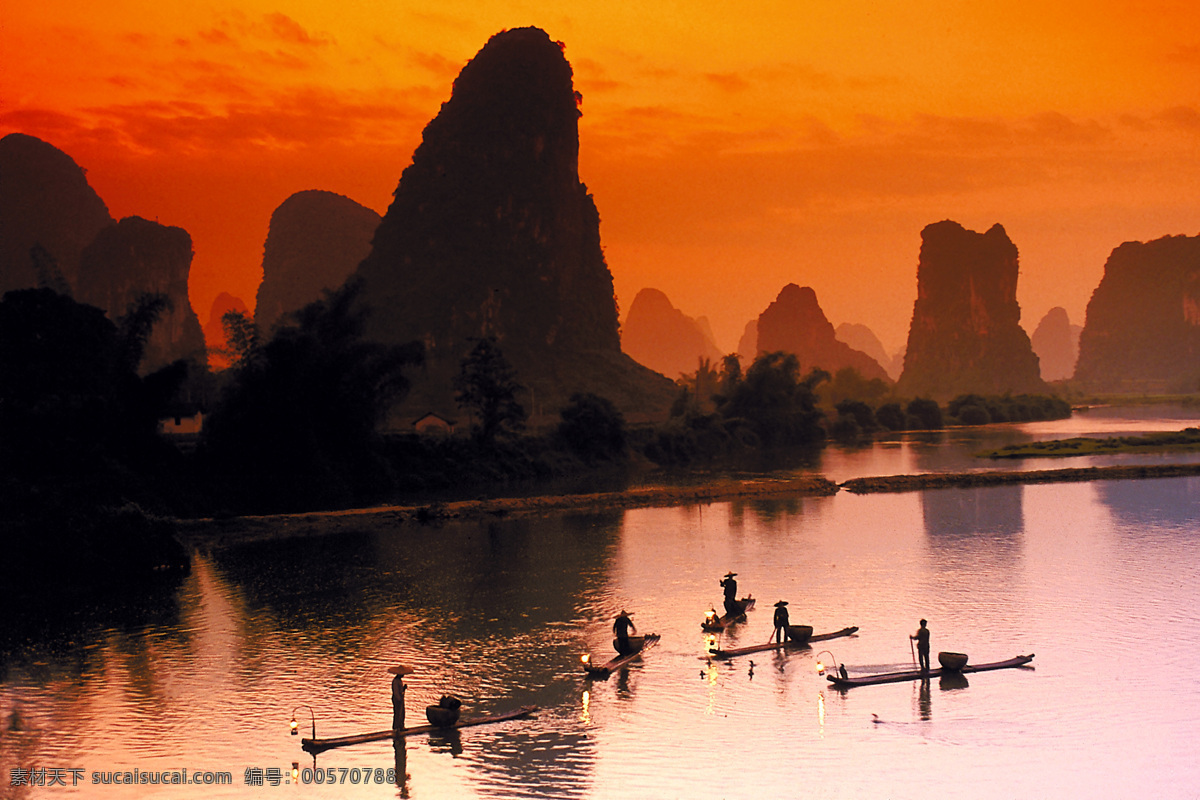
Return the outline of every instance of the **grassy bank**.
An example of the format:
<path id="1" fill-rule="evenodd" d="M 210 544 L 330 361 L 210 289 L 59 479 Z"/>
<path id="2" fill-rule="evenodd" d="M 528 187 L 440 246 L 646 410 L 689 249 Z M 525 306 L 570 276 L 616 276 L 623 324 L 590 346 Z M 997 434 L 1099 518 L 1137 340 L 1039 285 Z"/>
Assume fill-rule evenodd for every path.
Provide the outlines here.
<path id="1" fill-rule="evenodd" d="M 1125 453 L 1188 452 L 1200 450 L 1200 428 L 1188 428 L 1182 431 L 1155 433 L 1138 436 L 1104 437 L 1083 437 L 1016 444 L 977 454 L 978 457 L 995 459 L 1012 458 L 1084 456 Z"/>
<path id="2" fill-rule="evenodd" d="M 1191 476 L 1200 475 L 1200 464 L 1166 464 L 1162 465 L 1114 466 L 1025 471 L 1002 470 L 965 473 L 904 475 L 858 478 L 847 481 L 839 487 L 855 494 L 890 492 L 904 492 L 944 488 L 963 488 L 1019 484 L 1033 484 L 1103 480 L 1121 480 Z"/>

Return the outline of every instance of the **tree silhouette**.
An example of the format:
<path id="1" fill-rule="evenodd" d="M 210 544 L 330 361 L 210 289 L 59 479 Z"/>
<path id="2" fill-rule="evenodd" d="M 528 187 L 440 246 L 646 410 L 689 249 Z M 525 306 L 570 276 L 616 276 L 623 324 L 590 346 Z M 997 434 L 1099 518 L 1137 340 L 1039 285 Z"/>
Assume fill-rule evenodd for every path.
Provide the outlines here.
<path id="1" fill-rule="evenodd" d="M 779 351 L 760 355 L 720 405 L 720 413 L 727 419 L 743 418 L 753 426 L 760 440 L 765 443 L 798 444 L 817 442 L 824 437 L 819 424 L 822 414 L 816 407 L 815 387 L 830 376 L 824 370 L 813 370 L 803 379 L 799 378 L 800 363 L 795 355 Z"/>
<path id="2" fill-rule="evenodd" d="M 913 429 L 937 430 L 943 428 L 943 419 L 942 412 L 936 401 L 928 398 L 916 398 L 909 403 L 906 408 L 906 413 L 908 420 L 906 427 Z"/>
<path id="3" fill-rule="evenodd" d="M 161 319 L 162 315 L 172 310 L 172 303 L 167 295 L 160 293 L 144 293 L 135 298 L 128 306 L 124 314 L 117 320 L 118 336 L 125 364 L 130 369 L 136 371 L 144 356 L 146 346 L 152 333 L 154 325 Z"/>
<path id="4" fill-rule="evenodd" d="M 292 508 L 351 503 L 370 499 L 385 489 L 385 472 L 378 453 L 378 425 L 391 405 L 406 393 L 409 385 L 403 370 L 422 361 L 422 349 L 418 342 L 394 347 L 365 340 L 362 335 L 366 311 L 357 302 L 362 283 L 353 281 L 295 313 L 292 323 L 277 327 L 274 336 L 250 357 L 242 359 L 222 399 L 207 420 L 201 444 L 215 474 L 229 477 L 232 488 L 243 491 L 243 502 L 275 508 Z"/>
<path id="5" fill-rule="evenodd" d="M 899 402 L 891 402 L 881 405 L 875 412 L 877 422 L 888 430 L 895 431 L 902 431 L 906 429 L 906 416 Z"/>
<path id="6" fill-rule="evenodd" d="M 573 452 L 587 460 L 612 459 L 624 454 L 626 436 L 624 419 L 622 415 L 609 400 L 592 393 L 576 393 L 571 396 L 569 404 L 560 411 L 561 421 L 557 429 L 557 435 Z"/>
<path id="7" fill-rule="evenodd" d="M 497 436 L 504 432 L 515 432 L 523 429 L 527 414 L 523 406 L 517 401 L 516 394 L 524 389 L 517 381 L 515 370 L 505 358 L 493 336 L 475 339 L 475 344 L 470 353 L 461 361 L 459 374 L 454 378 L 455 400 L 459 407 L 468 411 L 474 418 L 473 430 L 477 440 L 486 445 L 492 444 Z"/>
<path id="8" fill-rule="evenodd" d="M 237 310 L 231 310 L 222 315 L 221 322 L 226 341 L 226 347 L 220 349 L 220 354 L 227 358 L 232 369 L 238 370 L 246 366 L 250 360 L 258 354 L 261 343 L 260 332 L 254 320 L 244 312 Z"/>
<path id="9" fill-rule="evenodd" d="M 42 475 L 70 472 L 82 474 L 103 467 L 106 459 L 136 460 L 156 447 L 156 421 L 186 375 L 186 364 L 174 364 L 142 380 L 137 374 L 143 341 L 163 308 L 156 298 L 146 298 L 115 326 L 102 311 L 46 288 L 8 292 L 0 303 L 0 444 L 9 468 Z"/>
<path id="10" fill-rule="evenodd" d="M 718 405 L 726 398 L 730 396 L 743 379 L 740 357 L 735 353 L 724 356 L 722 363 L 722 369 L 717 388 L 717 394 L 714 398 Z"/>

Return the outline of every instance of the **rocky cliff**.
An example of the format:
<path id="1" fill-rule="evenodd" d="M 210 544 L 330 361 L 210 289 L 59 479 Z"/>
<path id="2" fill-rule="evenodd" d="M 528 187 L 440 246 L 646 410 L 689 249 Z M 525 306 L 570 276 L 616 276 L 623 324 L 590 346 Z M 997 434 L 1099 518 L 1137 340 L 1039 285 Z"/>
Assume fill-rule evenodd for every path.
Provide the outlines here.
<path id="1" fill-rule="evenodd" d="M 262 262 L 263 278 L 257 294 L 254 319 L 265 334 L 283 315 L 299 309 L 321 297 L 323 291 L 339 287 L 371 251 L 371 241 L 381 219 L 377 213 L 344 196 L 330 192 L 311 190 L 296 193 L 285 200 L 272 214 Z"/>
<path id="2" fill-rule="evenodd" d="M 1079 351 L 1079 344 L 1082 326 L 1072 325 L 1066 310 L 1060 307 L 1054 307 L 1040 321 L 1031 338 L 1031 344 L 1039 359 L 1041 376 L 1044 381 L 1053 381 L 1069 379 L 1073 376 Z"/>
<path id="3" fill-rule="evenodd" d="M 114 223 L 105 204 L 87 182 L 85 172 L 65 153 L 35 137 L 14 133 L 0 139 L 0 292 L 40 285 L 30 250 L 39 245 L 50 256 L 70 291 L 77 287 L 81 253 L 101 229 Z"/>
<path id="4" fill-rule="evenodd" d="M 1105 265 L 1104 275 L 1088 304 L 1075 378 L 1088 391 L 1120 392 L 1197 391 L 1200 381 L 1200 237 L 1170 236 L 1147 242 L 1127 242 L 1114 249 Z"/>
<path id="5" fill-rule="evenodd" d="M 843 368 L 854 368 L 866 379 L 888 379 L 882 366 L 868 355 L 849 346 L 836 338 L 835 331 L 818 304 L 814 290 L 809 287 L 801 287 L 789 283 L 758 318 L 757 333 L 757 348 L 759 353 L 782 351 L 793 353 L 799 358 L 802 372 L 806 373 L 812 368 L 821 368 L 832 374 Z"/>
<path id="6" fill-rule="evenodd" d="M 552 413 L 574 391 L 592 391 L 608 397 L 629 414 L 637 408 L 666 410 L 675 388 L 621 352 L 613 281 L 601 251 L 597 207 L 578 175 L 578 121 L 581 98 L 573 89 L 572 71 L 559 44 L 538 28 L 521 28 L 496 34 L 460 72 L 450 98 L 424 131 L 423 140 L 402 175 L 392 203 L 376 233 L 371 253 L 359 267 L 371 313 L 367 333 L 384 342 L 424 341 L 427 350 L 426 387 L 415 392 L 415 400 L 437 408 L 449 399 L 449 379 L 476 337 L 493 335 L 532 393 L 526 401 L 536 412 Z"/>
<path id="7" fill-rule="evenodd" d="M 999 223 L 981 235 L 948 220 L 929 225 L 923 230 L 917 275 L 918 291 L 910 327 L 904 370 L 897 387 L 900 394 L 945 399 L 964 393 L 994 394 L 1047 391 L 1028 337 L 1019 324 L 1020 310 L 1016 298 L 1019 252 Z"/>
<path id="8" fill-rule="evenodd" d="M 622 330 L 622 346 L 625 352 L 638 362 L 670 378 L 696 372 L 700 359 L 708 359 L 715 369 L 719 369 L 722 354 L 701 322 L 688 316 L 674 306 L 663 292 L 652 288 L 646 288 L 639 292 L 631 305 Z"/>
<path id="9" fill-rule="evenodd" d="M 145 350 L 141 372 L 150 372 L 181 358 L 193 360 L 198 365 L 206 364 L 204 338 L 199 321 L 189 301 L 188 280 L 193 254 L 191 238 L 183 228 L 165 226 L 135 216 L 125 218 L 101 231 L 82 253 L 76 300 L 104 309 L 113 321 L 125 314 L 131 303 L 146 293 L 158 293 L 167 296 L 170 306 L 155 325 Z"/>

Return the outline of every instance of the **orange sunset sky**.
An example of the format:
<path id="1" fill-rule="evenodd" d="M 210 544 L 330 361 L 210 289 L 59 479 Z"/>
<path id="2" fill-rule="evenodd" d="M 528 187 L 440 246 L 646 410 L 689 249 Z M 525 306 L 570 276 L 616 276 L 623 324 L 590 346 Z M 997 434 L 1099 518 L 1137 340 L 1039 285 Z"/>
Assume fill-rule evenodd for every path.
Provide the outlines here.
<path id="1" fill-rule="evenodd" d="M 623 313 L 644 286 L 660 288 L 687 314 L 709 316 L 720 347 L 732 352 L 747 320 L 757 316 L 787 282 L 813 286 L 831 322 L 866 322 L 892 351 L 903 346 L 915 296 L 921 227 L 948 217 L 980 232 L 1000 221 L 1021 252 L 1020 301 L 1027 331 L 1055 304 L 1080 324 L 1109 252 L 1123 241 L 1200 231 L 1200 11 L 1190 2 L 858 2 L 506 2 L 441 0 L 437 3 L 257 0 L 232 4 L 167 0 L 7 3 L 0 24 L 0 135 L 23 131 L 70 153 L 116 217 L 138 215 L 188 229 L 195 246 L 190 299 L 203 323 L 222 289 L 254 304 L 270 213 L 292 193 L 309 188 L 339 192 L 382 213 L 427 124 L 450 94 L 453 78 L 490 36 L 502 29 L 536 24 L 564 44 L 582 95 L 580 172 L 601 210 L 601 235 Z"/>

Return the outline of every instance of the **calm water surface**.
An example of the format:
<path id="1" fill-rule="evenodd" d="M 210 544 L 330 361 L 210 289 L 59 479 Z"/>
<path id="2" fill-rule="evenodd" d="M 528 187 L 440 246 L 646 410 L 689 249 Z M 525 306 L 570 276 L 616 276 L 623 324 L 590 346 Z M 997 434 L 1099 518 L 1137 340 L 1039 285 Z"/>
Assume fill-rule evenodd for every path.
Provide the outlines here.
<path id="1" fill-rule="evenodd" d="M 1164 479 L 743 502 L 477 522 L 242 546 L 198 553 L 188 579 L 141 602 L 100 607 L 5 646 L 0 669 L 0 797 L 511 797 L 914 798 L 956 793 L 977 797 L 1197 798 L 1200 788 L 1200 479 Z M 837 691 L 816 673 L 813 650 L 708 663 L 699 623 L 706 608 L 721 601 L 718 578 L 730 569 L 761 605 L 721 641 L 729 647 L 766 641 L 775 599 L 788 599 L 792 620 L 825 631 L 858 624 L 859 635 L 816 645 L 857 673 L 899 669 L 912 664 L 909 636 L 921 616 L 929 618 L 934 648 L 967 652 L 976 663 L 1035 653 L 1034 667 L 969 675 L 964 685 L 904 683 Z M 821 471 L 832 478 L 958 467 L 982 441 L 1028 438 L 1184 427 L 1196 421 L 1161 414 L 1147 420 L 1111 415 L 1046 424 L 825 452 Z M 408 691 L 410 725 L 446 691 L 465 698 L 467 717 L 535 703 L 543 708 L 534 719 L 410 739 L 400 750 L 382 741 L 307 756 L 287 728 L 295 706 L 311 705 L 321 737 L 389 728 L 389 665 L 401 661 L 417 666 Z M 607 681 L 585 681 L 578 657 L 611 652 L 611 619 L 622 607 L 633 611 L 639 631 L 661 633 L 661 644 Z M 92 786 L 92 772 L 184 770 L 232 773 L 230 786 Z M 248 786 L 246 768 L 290 770 L 292 763 L 346 775 L 341 785 Z M 11 786 L 13 768 L 64 770 L 67 787 Z M 389 769 L 405 776 L 401 786 L 373 781 Z M 1040 462 L 1014 464 L 1027 469 L 1095 462 Z M 313 724 L 303 708 L 297 716 L 306 736 Z"/>

